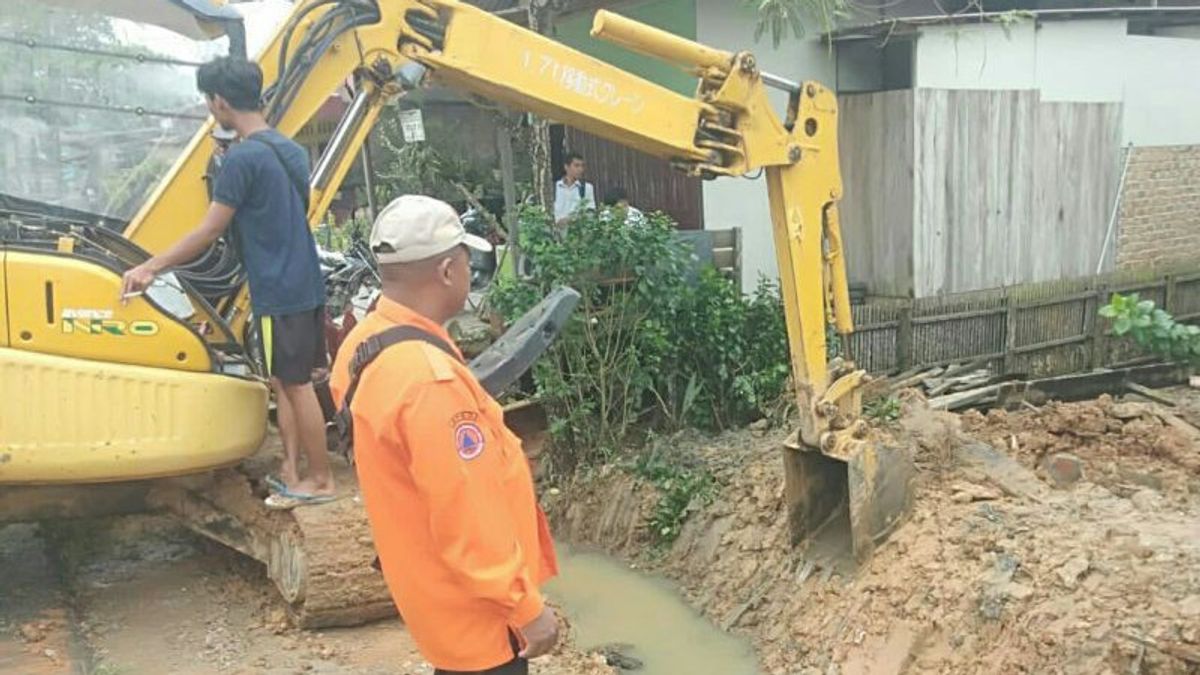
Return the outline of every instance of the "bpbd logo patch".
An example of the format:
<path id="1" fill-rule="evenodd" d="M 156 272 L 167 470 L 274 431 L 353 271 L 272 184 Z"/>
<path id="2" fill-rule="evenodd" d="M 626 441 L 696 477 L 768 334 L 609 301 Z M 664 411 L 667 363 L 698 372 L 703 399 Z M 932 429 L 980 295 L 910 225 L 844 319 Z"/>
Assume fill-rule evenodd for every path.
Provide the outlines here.
<path id="1" fill-rule="evenodd" d="M 460 457 L 464 460 L 470 461 L 478 457 L 483 452 L 485 445 L 484 435 L 479 426 L 472 422 L 459 422 L 455 429 L 455 446 Z"/>

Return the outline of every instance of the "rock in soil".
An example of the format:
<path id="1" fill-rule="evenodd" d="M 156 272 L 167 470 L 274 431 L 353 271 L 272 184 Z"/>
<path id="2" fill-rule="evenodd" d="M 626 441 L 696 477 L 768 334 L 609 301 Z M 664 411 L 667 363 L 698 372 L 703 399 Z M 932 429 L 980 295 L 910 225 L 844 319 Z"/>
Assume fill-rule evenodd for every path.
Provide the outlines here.
<path id="1" fill-rule="evenodd" d="M 1056 453 L 1043 460 L 1041 467 L 1051 482 L 1057 487 L 1068 487 L 1079 481 L 1083 476 L 1082 461 L 1074 455 L 1065 453 Z"/>
<path id="2" fill-rule="evenodd" d="M 633 671 L 643 668 L 643 662 L 629 655 L 633 648 L 631 645 L 618 643 L 601 646 L 593 650 L 604 657 L 606 663 L 622 671 Z"/>

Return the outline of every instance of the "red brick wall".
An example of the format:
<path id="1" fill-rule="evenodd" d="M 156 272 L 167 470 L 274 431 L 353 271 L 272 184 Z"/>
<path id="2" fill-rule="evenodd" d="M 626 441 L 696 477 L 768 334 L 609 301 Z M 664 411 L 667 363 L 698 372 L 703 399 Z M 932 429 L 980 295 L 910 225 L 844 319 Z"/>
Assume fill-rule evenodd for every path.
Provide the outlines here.
<path id="1" fill-rule="evenodd" d="M 1136 147 L 1131 150 L 1119 214 L 1116 254 L 1118 268 L 1142 267 L 1200 259 L 1200 145 L 1182 146 Z"/>

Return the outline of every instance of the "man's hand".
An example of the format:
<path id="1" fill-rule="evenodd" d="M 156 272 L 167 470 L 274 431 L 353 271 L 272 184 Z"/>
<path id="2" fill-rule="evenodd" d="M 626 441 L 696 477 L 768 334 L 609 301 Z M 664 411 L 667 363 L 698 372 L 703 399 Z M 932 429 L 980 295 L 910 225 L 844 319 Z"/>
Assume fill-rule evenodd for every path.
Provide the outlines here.
<path id="1" fill-rule="evenodd" d="M 122 304 L 127 304 L 129 296 L 145 291 L 153 282 L 157 275 L 156 271 L 148 263 L 144 263 L 124 272 L 122 283 L 121 298 Z"/>
<path id="2" fill-rule="evenodd" d="M 126 303 L 130 295 L 142 292 L 149 287 L 160 272 L 195 259 L 217 240 L 230 224 L 235 213 L 235 208 L 216 202 L 212 202 L 201 224 L 168 249 L 145 262 L 125 272 L 123 276 L 121 298 L 122 304 Z"/>
<path id="3" fill-rule="evenodd" d="M 518 653 L 521 658 L 530 659 L 538 657 L 550 652 L 558 641 L 558 623 L 556 615 L 549 606 L 545 606 L 541 613 L 531 622 L 520 629 L 525 642 L 524 648 Z"/>

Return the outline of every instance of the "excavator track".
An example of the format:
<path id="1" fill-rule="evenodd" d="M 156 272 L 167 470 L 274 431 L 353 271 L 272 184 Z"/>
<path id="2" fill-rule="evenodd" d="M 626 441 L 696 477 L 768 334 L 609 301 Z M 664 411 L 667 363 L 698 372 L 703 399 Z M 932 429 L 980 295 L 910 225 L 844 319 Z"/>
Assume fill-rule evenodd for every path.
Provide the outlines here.
<path id="1" fill-rule="evenodd" d="M 159 480 L 148 496 L 150 506 L 168 511 L 190 528 L 263 563 L 268 574 L 288 606 L 293 621 L 304 629 L 358 625 L 397 614 L 382 575 L 371 566 L 376 554 L 352 469 L 341 463 L 334 468 L 342 498 L 331 503 L 298 508 L 291 511 L 271 511 L 262 503 L 267 493 L 264 479 L 278 452 L 263 451 L 237 468 L 225 469 L 203 476 Z"/>

